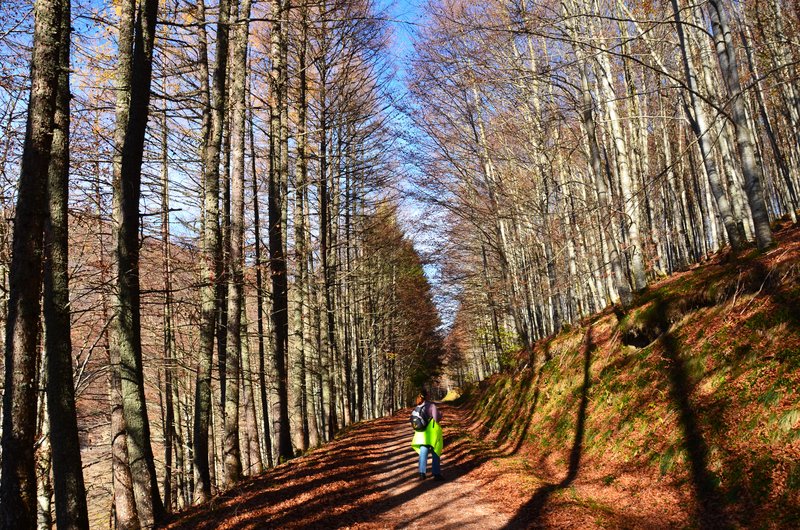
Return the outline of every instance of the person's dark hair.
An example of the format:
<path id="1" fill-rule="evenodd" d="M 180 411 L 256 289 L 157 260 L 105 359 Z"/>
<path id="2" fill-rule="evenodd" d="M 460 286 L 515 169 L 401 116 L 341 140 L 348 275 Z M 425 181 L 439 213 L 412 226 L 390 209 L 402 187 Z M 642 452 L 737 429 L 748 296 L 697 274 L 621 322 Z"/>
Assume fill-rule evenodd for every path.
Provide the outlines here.
<path id="1" fill-rule="evenodd" d="M 425 389 L 420 389 L 420 390 L 416 398 L 416 405 L 420 405 L 421 404 L 425 401 L 427 400 L 427 393 Z"/>

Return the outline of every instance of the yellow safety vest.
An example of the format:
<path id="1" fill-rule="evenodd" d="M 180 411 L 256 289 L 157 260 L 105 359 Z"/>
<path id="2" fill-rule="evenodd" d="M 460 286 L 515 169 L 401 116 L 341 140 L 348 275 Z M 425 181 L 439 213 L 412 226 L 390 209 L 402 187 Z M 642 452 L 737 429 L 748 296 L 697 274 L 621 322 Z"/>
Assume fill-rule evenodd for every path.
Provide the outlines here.
<path id="1" fill-rule="evenodd" d="M 434 452 L 439 456 L 441 456 L 443 448 L 443 435 L 442 428 L 435 419 L 431 419 L 425 431 L 415 431 L 411 444 L 412 448 L 418 453 L 421 446 L 426 445 L 432 447 Z"/>

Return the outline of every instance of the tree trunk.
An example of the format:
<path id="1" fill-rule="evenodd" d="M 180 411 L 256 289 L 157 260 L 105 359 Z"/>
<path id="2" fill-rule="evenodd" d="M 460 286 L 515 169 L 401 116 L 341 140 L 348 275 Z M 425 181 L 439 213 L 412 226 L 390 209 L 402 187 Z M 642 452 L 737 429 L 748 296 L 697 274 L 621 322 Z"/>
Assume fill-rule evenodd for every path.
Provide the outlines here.
<path id="1" fill-rule="evenodd" d="M 52 513 L 53 486 L 51 481 L 52 461 L 51 434 L 49 428 L 50 421 L 44 395 L 40 394 L 38 410 L 38 419 L 37 438 L 41 441 L 36 451 L 37 489 L 37 530 L 51 530 L 53 525 Z M 40 371 L 42 386 L 46 388 L 47 382 L 47 360 L 41 363 L 45 365 Z M 73 526 L 69 528 L 81 528 Z M 86 524 L 83 528 L 88 528 Z"/>
<path id="2" fill-rule="evenodd" d="M 740 82 L 736 57 L 725 9 L 719 0 L 708 0 L 708 7 L 718 60 L 731 102 L 731 112 L 736 131 L 736 139 L 745 181 L 745 190 L 750 208 L 755 230 L 756 242 L 759 249 L 763 251 L 773 244 L 772 233 L 763 193 L 763 173 L 755 158 L 755 151 L 753 134 L 748 125 Z"/>
<path id="3" fill-rule="evenodd" d="M 264 450 L 266 454 L 268 467 L 273 467 L 272 442 L 270 430 L 269 405 L 266 378 L 266 356 L 264 340 L 265 335 L 264 322 L 264 296 L 263 271 L 260 214 L 260 203 L 258 195 L 258 182 L 256 170 L 256 154 L 254 136 L 254 127 L 250 126 L 250 144 L 253 181 L 253 213 L 254 219 L 253 223 L 255 255 L 257 329 L 260 401 L 262 416 L 264 436 Z M 250 104 L 250 111 L 252 117 L 252 104 Z"/>
<path id="4" fill-rule="evenodd" d="M 36 360 L 38 355 L 40 304 L 42 281 L 42 262 L 43 230 L 47 212 L 46 189 L 56 110 L 56 99 L 59 83 L 60 48 L 64 41 L 60 38 L 62 10 L 62 0 L 37 0 L 34 4 L 34 39 L 31 63 L 31 88 L 28 115 L 18 189 L 10 270 L 10 289 L 6 327 L 5 362 L 5 380 L 3 400 L 2 469 L 0 476 L 0 526 L 7 528 L 33 528 L 36 524 L 36 474 L 34 460 L 34 439 L 36 432 L 37 381 Z"/>
<path id="5" fill-rule="evenodd" d="M 286 73 L 287 67 L 283 50 L 284 32 L 288 30 L 282 22 L 288 11 L 288 0 L 284 6 L 283 0 L 271 0 L 271 9 L 273 20 L 270 48 L 270 57 L 272 64 L 270 75 L 271 101 L 270 115 L 272 136 L 271 141 L 268 214 L 269 220 L 269 241 L 273 304 L 272 315 L 274 338 L 274 363 L 276 371 L 278 402 L 278 417 L 273 419 L 278 437 L 278 457 L 281 462 L 293 457 L 289 423 L 288 404 L 288 376 L 286 364 L 286 358 L 288 346 L 288 292 L 287 267 L 284 244 L 286 230 L 283 215 L 285 197 L 283 193 L 285 179 L 289 178 L 283 167 L 289 163 L 283 157 L 284 143 L 289 138 L 284 138 L 285 125 L 282 121 L 283 107 L 286 103 Z"/>
<path id="6" fill-rule="evenodd" d="M 740 25 L 740 34 L 745 48 L 748 65 L 755 82 L 754 87 L 759 113 L 769 140 L 777 168 L 780 172 L 788 195 L 787 207 L 792 223 L 798 223 L 797 212 L 800 207 L 800 202 L 791 176 L 791 172 L 785 156 L 779 144 L 777 134 L 773 127 L 767 108 L 762 87 L 762 81 L 757 66 L 753 51 L 751 29 L 744 20 Z"/>
<path id="7" fill-rule="evenodd" d="M 597 56 L 598 70 L 598 76 L 606 110 L 609 120 L 613 142 L 617 157 L 617 168 L 623 212 L 624 212 L 623 225 L 626 229 L 630 251 L 630 263 L 633 280 L 634 291 L 640 291 L 647 286 L 647 280 L 645 272 L 643 249 L 639 232 L 639 223 L 638 200 L 635 195 L 634 181 L 630 173 L 630 169 L 627 141 L 622 130 L 618 113 L 615 92 L 612 82 L 612 75 L 607 55 L 602 53 Z"/>
<path id="8" fill-rule="evenodd" d="M 622 258 L 617 249 L 617 243 L 613 239 L 615 235 L 612 206 L 608 187 L 603 175 L 603 169 L 599 146 L 596 135 L 595 122 L 593 109 L 594 105 L 590 92 L 584 65 L 581 71 L 583 102 L 582 116 L 587 133 L 590 161 L 589 167 L 594 180 L 600 210 L 603 217 L 608 216 L 602 226 L 606 227 L 607 223 L 611 223 L 611 230 L 602 230 L 601 234 L 605 236 L 609 253 L 610 264 L 614 279 L 613 286 L 618 295 L 623 306 L 628 306 L 632 301 L 632 294 L 630 285 L 623 271 Z"/>
<path id="9" fill-rule="evenodd" d="M 328 408 L 327 429 L 328 439 L 333 439 L 338 429 L 336 374 L 336 348 L 335 323 L 333 309 L 333 280 L 331 268 L 331 252 L 330 245 L 331 233 L 330 226 L 331 222 L 329 181 L 328 176 L 328 126 L 326 93 L 325 89 L 327 81 L 327 66 L 323 63 L 320 69 L 321 79 L 320 99 L 322 107 L 320 114 L 319 178 L 319 179 L 320 259 L 321 263 L 323 306 L 320 310 L 325 314 L 319 325 L 325 329 L 326 361 L 325 375 L 329 403 Z"/>
<path id="10" fill-rule="evenodd" d="M 233 38 L 230 97 L 232 107 L 231 124 L 231 203 L 229 272 L 230 289 L 228 303 L 226 380 L 225 407 L 225 439 L 224 450 L 225 456 L 226 486 L 231 487 L 240 480 L 242 469 L 239 442 L 240 360 L 242 355 L 242 338 L 241 327 L 244 296 L 244 201 L 246 93 L 247 61 L 247 49 L 249 34 L 250 0 L 243 0 L 240 5 Z"/>
<path id="11" fill-rule="evenodd" d="M 314 261 L 312 252 L 305 252 L 303 259 L 303 266 L 306 274 L 305 281 L 304 299 L 306 303 L 305 307 L 304 316 L 307 320 L 305 342 L 308 348 L 306 354 L 306 390 L 308 425 L 308 443 L 310 447 L 317 447 L 321 442 L 322 437 L 320 428 L 319 413 L 321 409 L 315 390 L 321 389 L 320 381 L 319 340 L 315 340 L 319 335 L 318 319 L 314 316 L 319 314 L 315 308 L 316 292 L 313 280 Z M 309 219 L 310 204 L 309 199 L 309 186 L 307 185 L 302 189 L 304 206 L 303 219 Z M 305 249 L 311 249 L 311 237 L 310 230 L 304 230 L 304 240 L 303 245 Z M 307 167 L 305 182 L 308 183 Z M 310 354 L 315 350 L 315 355 Z"/>
<path id="12" fill-rule="evenodd" d="M 217 30 L 216 62 L 214 66 L 212 92 L 204 109 L 204 118 L 208 124 L 208 135 L 202 149 L 203 163 L 203 200 L 204 210 L 201 249 L 201 292 L 200 339 L 196 385 L 193 433 L 194 447 L 195 503 L 205 502 L 211 495 L 211 481 L 209 465 L 209 429 L 211 418 L 211 377 L 217 310 L 216 290 L 217 276 L 217 259 L 220 247 L 219 206 L 219 169 L 225 101 L 226 68 L 228 55 L 229 11 L 228 0 L 220 0 Z M 200 59 L 208 65 L 207 56 Z M 203 14 L 199 23 L 205 23 Z"/>
<path id="13" fill-rule="evenodd" d="M 242 311 L 242 376 L 244 396 L 245 428 L 245 440 L 244 447 L 248 460 L 248 464 L 245 471 L 248 476 L 258 475 L 263 472 L 263 462 L 261 456 L 261 450 L 253 384 L 252 356 L 249 342 L 248 323 L 246 315 L 246 306 L 243 300 Z"/>
<path id="14" fill-rule="evenodd" d="M 697 139 L 710 187 L 725 228 L 727 237 L 734 251 L 738 251 L 744 243 L 739 236 L 738 221 L 734 216 L 726 195 L 713 155 L 712 140 L 705 112 L 698 93 L 699 88 L 696 76 L 689 54 L 688 45 L 684 36 L 684 29 L 677 0 L 671 0 L 672 6 L 688 89 L 693 112 L 693 116 L 686 107 L 686 113 L 691 122 L 692 128 Z"/>
<path id="15" fill-rule="evenodd" d="M 111 438 L 112 492 L 112 507 L 114 522 L 118 530 L 138 530 L 140 525 L 136 510 L 131 472 L 128 462 L 127 431 L 124 418 L 121 381 L 119 367 L 119 350 L 111 348 L 108 327 L 103 330 L 103 345 L 107 355 L 110 368 L 110 390 L 109 394 L 111 406 L 110 422 Z M 109 284 L 106 272 L 109 266 L 105 260 L 104 243 L 101 235 L 99 239 L 100 253 L 101 285 L 105 286 Z M 101 301 L 103 321 L 108 323 L 111 318 L 108 300 L 108 294 L 105 288 L 101 292 Z M 102 235 L 103 227 L 100 210 L 98 211 L 98 222 L 97 233 Z M 98 206 L 101 199 L 98 186 Z"/>
<path id="16" fill-rule="evenodd" d="M 119 353 L 123 400 L 123 410 L 128 433 L 127 442 L 137 510 L 140 521 L 145 527 L 151 527 L 163 518 L 164 510 L 158 488 L 150 436 L 150 428 L 147 414 L 143 375 L 141 341 L 139 268 L 139 203 L 144 143 L 149 107 L 155 27 L 158 8 L 158 0 L 144 0 L 138 7 L 125 3 L 120 24 L 119 77 L 118 121 L 115 142 L 119 162 L 114 164 L 114 227 L 116 239 L 117 277 L 117 308 L 113 326 L 114 338 L 112 345 Z"/>
<path id="17" fill-rule="evenodd" d="M 165 473 L 163 483 L 164 503 L 167 510 L 171 510 L 175 503 L 174 492 L 172 487 L 174 470 L 172 463 L 173 447 L 175 439 L 174 389 L 175 345 L 175 335 L 173 319 L 172 270 L 170 218 L 168 144 L 167 123 L 167 111 L 165 107 L 162 119 L 162 132 L 161 217 L 161 243 L 162 273 L 164 292 L 163 315 L 162 313 L 163 331 L 164 365 L 165 382 L 164 389 L 165 413 L 163 429 L 164 439 L 164 463 Z M 183 470 L 179 467 L 178 472 L 182 474 Z"/>
<path id="18" fill-rule="evenodd" d="M 294 293 L 295 297 L 294 310 L 295 344 L 294 360 L 292 364 L 294 397 L 293 414 L 299 421 L 299 427 L 294 430 L 294 445 L 305 451 L 309 446 L 309 435 L 306 376 L 307 366 L 306 336 L 307 322 L 307 280 L 305 197 L 306 193 L 308 166 L 306 149 L 307 141 L 306 121 L 307 111 L 307 86 L 306 63 L 308 22 L 306 7 L 304 3 L 301 7 L 301 30 L 298 54 L 298 77 L 299 91 L 297 105 L 296 159 L 294 216 L 295 236 L 295 264 L 297 268 Z"/>
<path id="19" fill-rule="evenodd" d="M 68 241 L 68 207 L 70 99 L 69 79 L 70 57 L 70 0 L 62 0 L 59 84 L 47 187 L 49 207 L 49 214 L 45 227 L 44 311 L 45 327 L 45 342 L 48 376 L 47 390 L 57 524 L 60 529 L 88 528 L 89 524 L 81 459 L 76 411 L 72 364 L 72 352 L 68 271 L 69 262 Z"/>

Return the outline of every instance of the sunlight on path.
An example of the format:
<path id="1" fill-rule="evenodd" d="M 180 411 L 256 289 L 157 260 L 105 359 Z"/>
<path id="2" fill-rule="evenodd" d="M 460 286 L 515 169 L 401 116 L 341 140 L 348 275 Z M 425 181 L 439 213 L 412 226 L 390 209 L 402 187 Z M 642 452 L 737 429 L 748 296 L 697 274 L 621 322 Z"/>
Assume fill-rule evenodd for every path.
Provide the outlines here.
<path id="1" fill-rule="evenodd" d="M 465 461 L 459 462 L 459 472 L 448 466 L 448 447 L 445 447 L 442 462 L 442 472 L 446 480 L 438 483 L 430 478 L 423 481 L 417 478 L 417 456 L 410 446 L 411 433 L 408 425 L 404 421 L 395 427 L 396 436 L 384 447 L 386 459 L 376 470 L 375 480 L 386 488 L 384 503 L 391 506 L 370 522 L 383 526 L 398 528 L 485 529 L 502 528 L 512 520 L 514 514 L 502 513 L 501 508 L 486 497 L 487 492 L 482 489 L 482 482 L 463 472 Z M 455 423 L 444 423 L 445 430 L 461 428 L 459 420 L 450 410 L 445 419 Z"/>

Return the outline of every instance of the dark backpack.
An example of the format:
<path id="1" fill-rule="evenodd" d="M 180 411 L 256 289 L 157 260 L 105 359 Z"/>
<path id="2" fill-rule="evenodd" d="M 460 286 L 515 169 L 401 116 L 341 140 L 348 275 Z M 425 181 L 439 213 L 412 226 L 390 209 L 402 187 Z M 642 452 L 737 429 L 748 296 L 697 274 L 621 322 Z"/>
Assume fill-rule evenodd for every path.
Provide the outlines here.
<path id="1" fill-rule="evenodd" d="M 424 403 L 417 406 L 412 410 L 410 420 L 411 425 L 414 430 L 420 432 L 424 432 L 427 428 L 430 418 L 427 412 L 427 408 Z"/>

